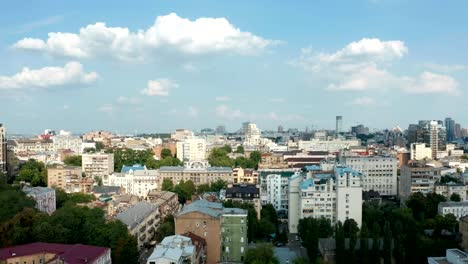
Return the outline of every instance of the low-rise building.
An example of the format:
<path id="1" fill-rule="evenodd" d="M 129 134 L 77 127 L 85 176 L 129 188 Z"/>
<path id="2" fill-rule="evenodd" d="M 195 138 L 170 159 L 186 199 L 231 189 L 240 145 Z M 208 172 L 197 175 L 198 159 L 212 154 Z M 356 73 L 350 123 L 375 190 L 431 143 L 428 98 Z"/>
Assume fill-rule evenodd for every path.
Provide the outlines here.
<path id="1" fill-rule="evenodd" d="M 153 252 L 149 257 L 146 264 L 169 264 L 198 263 L 199 258 L 196 246 L 192 242 L 191 238 L 181 235 L 172 235 L 164 238 L 161 243 L 157 245 Z"/>
<path id="2" fill-rule="evenodd" d="M 124 188 L 126 192 L 136 195 L 144 199 L 150 190 L 158 189 L 158 184 L 159 180 L 158 175 L 158 170 L 148 170 L 144 165 L 136 164 L 132 166 L 123 166 L 120 173 L 114 173 L 108 176 L 104 176 L 103 182 L 105 185 L 118 186 Z"/>
<path id="3" fill-rule="evenodd" d="M 231 184 L 226 187 L 225 193 L 225 199 L 227 200 L 236 201 L 244 203 L 248 203 L 253 204 L 255 209 L 257 213 L 257 218 L 260 219 L 260 214 L 262 206 L 261 202 L 259 185 L 251 184 Z"/>
<path id="4" fill-rule="evenodd" d="M 56 211 L 56 194 L 54 189 L 45 187 L 34 187 L 24 186 L 23 188 L 23 192 L 25 192 L 27 196 L 32 197 L 36 202 L 36 207 L 39 211 L 51 214 Z"/>
<path id="5" fill-rule="evenodd" d="M 455 248 L 456 249 L 446 249 L 446 256 L 444 257 L 429 257 L 427 258 L 428 264 L 464 264 L 468 262 L 468 253 L 465 252 Z"/>
<path id="6" fill-rule="evenodd" d="M 221 203 L 215 203 L 204 200 L 198 200 L 185 206 L 175 217 L 175 234 L 182 234 L 189 232 L 206 239 L 208 251 L 206 264 L 214 264 L 221 261 L 232 262 L 242 262 L 247 248 L 247 211 L 235 208 L 224 208 Z"/>
<path id="7" fill-rule="evenodd" d="M 27 244 L 4 248 L 0 249 L 0 263 L 38 263 L 36 264 L 45 263 L 61 263 L 65 264 L 78 263 L 84 263 L 83 260 L 86 260 L 85 263 L 93 264 L 111 264 L 111 248 L 77 244 L 61 244 L 36 242 L 35 243 Z"/>
<path id="8" fill-rule="evenodd" d="M 258 171 L 251 169 L 244 169 L 240 167 L 238 168 L 234 168 L 233 171 L 233 179 L 234 183 L 246 183 L 257 184 L 259 181 L 259 175 Z"/>
<path id="9" fill-rule="evenodd" d="M 468 203 L 467 201 L 464 201 L 460 202 L 440 202 L 438 205 L 438 213 L 442 215 L 453 214 L 458 219 L 459 219 L 467 215 L 468 215 Z"/>
<path id="10" fill-rule="evenodd" d="M 449 201 L 452 194 L 457 194 L 461 197 L 461 201 L 465 201 L 467 197 L 466 192 L 466 187 L 464 183 L 456 183 L 454 182 L 442 183 L 439 182 L 435 184 L 435 193 L 442 195 Z"/>
<path id="11" fill-rule="evenodd" d="M 159 225 L 160 221 L 160 216 L 159 211 L 157 206 L 151 203 L 145 201 L 141 201 L 120 213 L 115 218 L 120 220 L 127 225 L 130 233 L 137 239 L 138 247 L 141 248 L 146 244 L 150 242 L 153 236 L 155 231 Z"/>
<path id="12" fill-rule="evenodd" d="M 233 172 L 232 168 L 228 167 L 209 167 L 207 163 L 201 162 L 196 162 L 192 163 L 186 163 L 185 166 L 162 166 L 159 170 L 159 178 L 160 182 L 159 189 L 165 179 L 170 179 L 174 184 L 178 184 L 181 180 L 185 181 L 192 180 L 196 186 L 203 184 L 208 184 L 215 181 L 219 180 L 223 180 L 229 183 L 233 183 Z"/>
<path id="13" fill-rule="evenodd" d="M 52 140 L 54 145 L 54 149 L 57 150 L 66 150 L 64 149 L 70 150 L 74 152 L 78 155 L 78 154 L 82 154 L 82 145 L 83 141 L 80 137 L 76 136 L 68 135 L 57 135 L 52 137 Z"/>
<path id="14" fill-rule="evenodd" d="M 178 196 L 176 193 L 168 191 L 163 191 L 153 190 L 148 192 L 147 198 L 150 202 L 158 206 L 160 214 L 162 219 L 169 215 L 175 215 L 179 210 L 179 205 Z"/>
<path id="15" fill-rule="evenodd" d="M 441 176 L 441 169 L 418 162 L 412 162 L 407 165 L 401 167 L 400 174 L 399 191 L 399 195 L 403 203 L 412 193 L 419 192 L 426 194 L 434 191 L 435 183 L 439 181 Z"/>
<path id="16" fill-rule="evenodd" d="M 83 177 L 81 167 L 72 166 L 56 165 L 54 166 L 49 166 L 47 170 L 48 178 L 48 187 L 55 188 L 59 188 L 63 190 L 68 193 L 73 193 L 78 192 L 89 193 L 93 185 L 94 181 L 91 177 Z"/>

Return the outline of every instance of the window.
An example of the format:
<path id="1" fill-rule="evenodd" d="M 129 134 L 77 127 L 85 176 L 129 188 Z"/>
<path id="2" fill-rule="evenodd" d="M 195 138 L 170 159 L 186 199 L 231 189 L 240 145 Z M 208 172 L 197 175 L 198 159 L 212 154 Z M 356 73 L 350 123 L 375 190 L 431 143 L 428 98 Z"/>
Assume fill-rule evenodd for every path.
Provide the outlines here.
<path id="1" fill-rule="evenodd" d="M 241 238 L 240 242 L 244 242 L 244 237 L 241 237 Z M 241 250 L 241 252 L 242 252 L 242 251 Z"/>
<path id="2" fill-rule="evenodd" d="M 204 234 L 205 238 L 207 236 L 207 232 L 205 230 Z"/>
<path id="3" fill-rule="evenodd" d="M 229 247 L 226 247 L 225 250 L 225 252 L 229 253 Z"/>
<path id="4" fill-rule="evenodd" d="M 241 253 L 244 253 L 244 247 L 241 247 Z"/>

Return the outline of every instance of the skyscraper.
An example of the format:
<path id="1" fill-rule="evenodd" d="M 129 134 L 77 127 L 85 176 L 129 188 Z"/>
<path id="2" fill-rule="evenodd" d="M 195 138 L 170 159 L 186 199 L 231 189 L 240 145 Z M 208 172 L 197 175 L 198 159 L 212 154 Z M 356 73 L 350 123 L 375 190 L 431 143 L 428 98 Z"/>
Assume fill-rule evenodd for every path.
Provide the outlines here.
<path id="1" fill-rule="evenodd" d="M 447 136 L 447 142 L 449 142 L 455 140 L 456 136 L 455 131 L 455 122 L 452 118 L 448 117 L 446 118 L 445 119 L 445 124 Z"/>
<path id="2" fill-rule="evenodd" d="M 342 132 L 342 128 L 343 118 L 342 116 L 336 116 L 336 133 L 338 133 Z"/>
<path id="3" fill-rule="evenodd" d="M 6 128 L 2 125 L 4 124 L 0 124 L 0 172 L 6 173 L 7 171 L 7 147 L 6 132 Z"/>

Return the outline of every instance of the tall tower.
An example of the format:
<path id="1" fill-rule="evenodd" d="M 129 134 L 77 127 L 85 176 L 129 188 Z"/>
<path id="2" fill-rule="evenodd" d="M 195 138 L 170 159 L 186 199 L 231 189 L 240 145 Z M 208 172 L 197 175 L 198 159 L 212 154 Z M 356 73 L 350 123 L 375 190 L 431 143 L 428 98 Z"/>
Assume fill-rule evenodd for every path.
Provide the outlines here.
<path id="1" fill-rule="evenodd" d="M 336 133 L 338 133 L 342 132 L 342 128 L 343 118 L 342 116 L 336 116 Z"/>
<path id="2" fill-rule="evenodd" d="M 430 136 L 430 145 L 432 153 L 432 159 L 436 159 L 437 157 L 437 153 L 439 149 L 439 130 L 438 125 L 436 121 L 431 121 L 430 124 L 430 132 L 429 130 Z"/>
<path id="3" fill-rule="evenodd" d="M 6 132 L 6 128 L 2 125 L 4 124 L 0 124 L 0 172 L 6 173 L 7 171 L 7 147 Z"/>

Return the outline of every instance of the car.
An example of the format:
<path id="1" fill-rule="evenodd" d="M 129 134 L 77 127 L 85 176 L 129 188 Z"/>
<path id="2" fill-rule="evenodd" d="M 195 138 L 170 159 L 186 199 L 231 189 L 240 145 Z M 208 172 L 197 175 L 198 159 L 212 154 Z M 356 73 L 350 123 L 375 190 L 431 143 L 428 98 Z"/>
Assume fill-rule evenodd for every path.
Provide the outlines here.
<path id="1" fill-rule="evenodd" d="M 275 244 L 277 246 L 275 247 L 280 247 L 285 246 L 285 244 L 280 242 L 279 242 Z"/>

